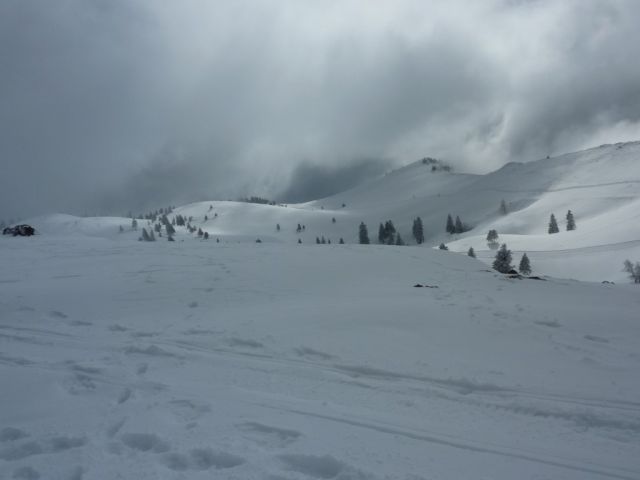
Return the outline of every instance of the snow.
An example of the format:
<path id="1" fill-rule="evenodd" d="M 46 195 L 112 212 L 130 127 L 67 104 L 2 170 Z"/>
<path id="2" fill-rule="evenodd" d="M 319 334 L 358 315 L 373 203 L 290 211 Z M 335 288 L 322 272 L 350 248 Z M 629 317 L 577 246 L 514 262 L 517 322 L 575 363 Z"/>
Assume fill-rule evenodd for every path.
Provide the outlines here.
<path id="1" fill-rule="evenodd" d="M 420 248 L 346 245 L 304 245 L 206 242 L 185 238 L 185 242 L 137 242 L 134 237 L 52 236 L 2 239 L 2 301 L 0 305 L 0 406 L 0 477 L 31 478 L 282 478 L 286 479 L 359 478 L 455 479 L 460 478 L 639 478 L 640 437 L 638 291 L 633 285 L 604 285 L 562 280 L 507 279 L 466 256 Z M 414 288 L 416 282 L 438 288 Z"/>
<path id="2" fill-rule="evenodd" d="M 131 219 L 112 217 L 81 218 L 60 214 L 28 220 L 40 233 L 33 237 L 0 237 L 0 478 L 37 479 L 340 479 L 640 479 L 639 290 L 620 273 L 623 258 L 640 259 L 638 143 L 608 146 L 529 164 L 512 164 L 486 176 L 435 172 L 418 162 L 337 196 L 300 205 L 275 206 L 228 202 L 202 202 L 176 208 L 212 236 L 205 241 L 177 226 L 176 241 L 138 242 L 141 227 L 131 231 Z M 391 219 L 408 241 L 412 218 L 422 216 L 428 244 L 405 247 L 355 245 L 359 221 L 365 221 L 374 240 L 379 222 Z M 483 240 L 491 227 L 515 252 L 527 251 L 538 279 L 504 277 L 486 267 L 494 255 Z M 447 212 L 477 226 L 474 230 L 452 238 L 443 232 Z M 562 232 L 564 212 L 572 209 L 579 229 Z M 558 217 L 561 233 L 545 234 L 550 212 Z M 512 206 L 506 217 L 497 212 L 502 197 Z M 315 236 L 331 238 L 333 245 L 315 245 Z M 472 244 L 480 259 L 463 255 Z M 452 251 L 432 249 L 445 240 Z M 301 234 L 294 231 L 299 222 L 307 227 Z"/>

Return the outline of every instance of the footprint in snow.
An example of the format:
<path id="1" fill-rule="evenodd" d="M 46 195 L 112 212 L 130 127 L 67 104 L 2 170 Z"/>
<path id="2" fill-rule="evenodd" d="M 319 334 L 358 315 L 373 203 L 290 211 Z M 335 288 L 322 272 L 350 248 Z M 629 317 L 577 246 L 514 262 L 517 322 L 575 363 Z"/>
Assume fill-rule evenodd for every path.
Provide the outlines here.
<path id="1" fill-rule="evenodd" d="M 609 340 L 603 337 L 596 336 L 592 335 L 584 335 L 584 338 L 591 341 L 599 343 L 609 343 Z"/>
<path id="2" fill-rule="evenodd" d="M 278 456 L 279 460 L 283 462 L 287 470 L 301 473 L 310 477 L 321 479 L 348 478 L 359 479 L 369 479 L 373 478 L 371 474 L 360 471 L 329 455 L 320 456 L 299 454 L 286 454 Z"/>
<path id="3" fill-rule="evenodd" d="M 247 438 L 261 445 L 282 448 L 296 441 L 302 437 L 302 433 L 295 430 L 275 427 L 255 422 L 249 422 L 237 425 L 237 428 L 244 433 Z"/>
<path id="4" fill-rule="evenodd" d="M 242 457 L 224 452 L 218 452 L 208 448 L 191 449 L 188 454 L 176 453 L 175 452 L 167 453 L 162 457 L 162 463 L 168 468 L 175 471 L 184 471 L 189 470 L 204 471 L 213 468 L 220 470 L 233 468 L 246 463 L 246 459 Z"/>
<path id="5" fill-rule="evenodd" d="M 41 478 L 39 472 L 30 466 L 23 466 L 13 471 L 12 477 L 13 479 L 24 480 L 37 480 Z"/>

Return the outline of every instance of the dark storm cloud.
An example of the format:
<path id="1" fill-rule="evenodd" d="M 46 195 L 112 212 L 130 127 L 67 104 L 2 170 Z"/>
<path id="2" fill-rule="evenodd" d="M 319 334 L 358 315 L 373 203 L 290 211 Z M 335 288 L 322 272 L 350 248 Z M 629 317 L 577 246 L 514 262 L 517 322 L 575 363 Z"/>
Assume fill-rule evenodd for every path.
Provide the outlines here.
<path id="1" fill-rule="evenodd" d="M 635 50 L 640 41 L 640 3 L 632 0 L 444 1 L 252 1 L 76 0 L 0 2 L 0 217 L 56 210 L 87 212 L 123 211 L 208 198 L 233 198 L 249 194 L 300 199 L 329 194 L 342 180 L 347 185 L 378 170 L 381 158 L 400 164 L 428 155 L 445 158 L 463 170 L 486 171 L 512 160 L 526 160 L 603 143 L 640 138 L 640 69 Z"/>
<path id="2" fill-rule="evenodd" d="M 345 166 L 330 167 L 323 165 L 313 165 L 305 163 L 298 164 L 293 171 L 288 188 L 279 195 L 278 201 L 299 203 L 318 199 L 344 191 L 359 184 L 363 181 L 382 174 L 387 166 L 386 162 L 376 159 L 353 161 Z"/>

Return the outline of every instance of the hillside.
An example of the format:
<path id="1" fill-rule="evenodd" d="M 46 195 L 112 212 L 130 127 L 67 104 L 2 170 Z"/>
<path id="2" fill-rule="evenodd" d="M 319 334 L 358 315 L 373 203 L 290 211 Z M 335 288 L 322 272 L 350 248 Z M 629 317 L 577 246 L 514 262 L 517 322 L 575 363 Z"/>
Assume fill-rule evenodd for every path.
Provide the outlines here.
<path id="1" fill-rule="evenodd" d="M 638 291 L 634 285 L 606 285 L 554 280 L 507 279 L 466 256 L 424 248 L 349 245 L 341 246 L 198 242 L 183 235 L 184 242 L 138 242 L 131 233 L 95 236 L 100 230 L 112 232 L 113 220 L 81 219 L 76 226 L 86 234 L 1 238 L 0 361 L 0 478 L 29 478 L 101 480 L 106 478 L 167 479 L 392 479 L 415 480 L 477 478 L 505 479 L 635 479 L 640 477 L 640 415 Z M 243 206 L 250 212 L 274 209 Z"/>
<path id="2" fill-rule="evenodd" d="M 372 242 L 376 242 L 379 223 L 392 220 L 406 243 L 415 243 L 411 235 L 412 220 L 420 215 L 424 223 L 426 242 L 419 248 L 431 248 L 444 241 L 453 252 L 465 253 L 472 245 L 480 259 L 490 264 L 494 255 L 485 242 L 487 231 L 494 228 L 514 252 L 514 261 L 518 262 L 522 252 L 528 253 L 536 274 L 593 281 L 626 282 L 626 275 L 620 270 L 625 259 L 640 260 L 640 142 L 601 146 L 601 147 L 528 163 L 511 163 L 496 171 L 485 175 L 450 173 L 439 168 L 434 172 L 432 163 L 419 161 L 337 195 L 303 204 L 276 206 L 235 202 L 206 201 L 179 207 L 172 213 L 194 218 L 192 224 L 224 243 L 253 242 L 257 239 L 267 243 L 314 244 L 318 236 L 336 243 L 342 238 L 347 243 L 357 243 L 358 224 L 363 221 L 367 224 Z M 85 219 L 59 215 L 30 220 L 43 233 L 97 235 L 112 239 L 137 238 L 139 231 L 116 235 L 119 224 L 129 230 L 130 219 L 115 218 Z M 450 235 L 445 232 L 446 217 L 449 213 L 460 218 L 473 229 L 461 235 Z M 569 208 L 575 214 L 577 231 L 564 232 L 564 217 Z M 556 214 L 561 232 L 554 235 L 546 234 L 550 213 Z M 505 217 L 499 213 L 499 204 L 504 198 L 510 212 Z M 182 240 L 194 237 L 179 227 L 177 238 Z M 303 232 L 296 232 L 298 223 L 306 227 Z"/>

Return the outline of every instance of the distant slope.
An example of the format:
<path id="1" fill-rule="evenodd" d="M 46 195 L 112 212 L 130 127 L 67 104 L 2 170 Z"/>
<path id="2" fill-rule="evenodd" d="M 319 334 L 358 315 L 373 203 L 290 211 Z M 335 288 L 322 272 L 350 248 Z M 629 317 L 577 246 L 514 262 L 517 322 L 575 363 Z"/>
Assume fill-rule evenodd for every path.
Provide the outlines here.
<path id="1" fill-rule="evenodd" d="M 347 243 L 357 243 L 359 222 L 367 224 L 371 241 L 376 243 L 379 223 L 392 220 L 405 242 L 416 244 L 410 233 L 413 219 L 420 215 L 424 224 L 426 243 L 420 247 L 433 247 L 444 241 L 453 252 L 466 252 L 472 245 L 480 259 L 490 263 L 494 254 L 486 245 L 485 237 L 488 229 L 496 229 L 514 253 L 517 262 L 522 251 L 529 252 L 535 273 L 597 281 L 606 280 L 625 281 L 621 266 L 624 259 L 640 260 L 640 141 L 622 144 L 610 145 L 527 163 L 511 163 L 492 173 L 481 175 L 452 173 L 442 170 L 441 165 L 419 161 L 334 196 L 302 204 L 276 206 L 223 201 L 198 202 L 177 208 L 173 213 L 193 218 L 191 223 L 223 243 L 257 241 L 279 243 L 315 243 L 318 237 L 336 243 L 342 238 Z M 139 232 L 130 232 L 131 219 L 110 217 L 90 219 L 56 215 L 31 221 L 40 233 L 73 233 L 117 239 L 138 239 Z M 459 217 L 473 229 L 463 234 L 451 236 L 444 231 L 447 214 Z M 574 213 L 578 229 L 572 232 L 564 232 L 564 216 L 570 208 Z M 562 232 L 554 235 L 546 234 L 550 213 L 556 214 Z M 176 240 L 191 239 L 194 235 L 179 227 Z M 510 211 L 505 217 L 499 213 L 499 204 L 504 199 Z M 120 224 L 126 229 L 124 234 L 117 234 Z M 140 228 L 148 225 L 146 221 L 140 221 Z M 305 231 L 296 232 L 299 223 Z"/>

